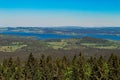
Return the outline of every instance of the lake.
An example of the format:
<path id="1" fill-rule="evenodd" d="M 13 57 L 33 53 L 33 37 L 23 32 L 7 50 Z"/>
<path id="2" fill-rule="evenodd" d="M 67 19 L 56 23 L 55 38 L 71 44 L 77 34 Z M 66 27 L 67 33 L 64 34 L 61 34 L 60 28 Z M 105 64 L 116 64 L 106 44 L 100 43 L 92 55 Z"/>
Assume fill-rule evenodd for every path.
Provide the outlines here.
<path id="1" fill-rule="evenodd" d="M 38 38 L 39 39 L 62 39 L 75 38 L 89 37 L 91 37 L 103 39 L 107 39 L 120 41 L 120 36 L 113 35 L 109 35 L 105 34 L 107 35 L 101 34 L 88 34 L 74 35 L 69 35 L 55 34 L 41 34 L 33 33 L 19 32 L 5 31 L 4 32 L 0 32 L 2 34 L 16 35 L 19 36 L 33 36 Z"/>

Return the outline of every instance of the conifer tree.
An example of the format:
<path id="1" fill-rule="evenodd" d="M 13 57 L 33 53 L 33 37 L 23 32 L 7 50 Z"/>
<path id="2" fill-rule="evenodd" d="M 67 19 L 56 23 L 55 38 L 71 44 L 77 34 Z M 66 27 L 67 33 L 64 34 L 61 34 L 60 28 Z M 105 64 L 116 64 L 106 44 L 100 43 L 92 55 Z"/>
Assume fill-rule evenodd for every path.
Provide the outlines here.
<path id="1" fill-rule="evenodd" d="M 118 57 L 116 55 L 112 54 L 111 55 L 108 61 L 109 69 L 109 79 L 113 79 L 118 80 L 120 79 L 120 75 L 119 77 L 120 73 L 120 66 L 119 62 L 120 64 Z"/>

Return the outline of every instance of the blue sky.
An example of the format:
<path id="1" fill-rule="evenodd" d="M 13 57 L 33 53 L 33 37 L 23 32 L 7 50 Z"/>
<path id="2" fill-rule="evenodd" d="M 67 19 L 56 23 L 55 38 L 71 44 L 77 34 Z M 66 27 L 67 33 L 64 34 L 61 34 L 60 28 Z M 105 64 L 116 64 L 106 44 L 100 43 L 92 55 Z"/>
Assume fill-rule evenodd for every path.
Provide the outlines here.
<path id="1" fill-rule="evenodd" d="M 0 0 L 0 26 L 88 26 L 86 27 L 93 26 L 120 26 L 120 0 Z"/>

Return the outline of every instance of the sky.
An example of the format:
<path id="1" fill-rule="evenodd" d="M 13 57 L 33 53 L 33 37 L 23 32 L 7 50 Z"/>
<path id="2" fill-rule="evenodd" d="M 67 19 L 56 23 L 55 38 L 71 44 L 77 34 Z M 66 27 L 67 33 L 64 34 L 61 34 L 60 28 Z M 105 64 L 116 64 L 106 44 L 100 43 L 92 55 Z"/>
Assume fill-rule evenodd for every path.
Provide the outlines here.
<path id="1" fill-rule="evenodd" d="M 47 26 L 45 27 L 58 26 L 69 26 L 94 27 L 114 27 L 119 27 L 120 25 L 120 0 L 0 0 L 0 26 L 3 27 L 3 26 L 8 27 L 8 26 L 15 27 L 22 27 L 20 26 L 27 27 L 40 27 Z"/>

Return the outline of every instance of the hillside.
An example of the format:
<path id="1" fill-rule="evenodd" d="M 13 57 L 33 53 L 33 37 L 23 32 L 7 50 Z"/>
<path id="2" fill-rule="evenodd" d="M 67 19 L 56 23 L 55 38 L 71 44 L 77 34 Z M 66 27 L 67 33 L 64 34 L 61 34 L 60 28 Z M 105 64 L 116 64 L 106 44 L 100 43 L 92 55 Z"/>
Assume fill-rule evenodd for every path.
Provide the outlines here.
<path id="1" fill-rule="evenodd" d="M 4 58 L 8 58 L 11 57 L 16 58 L 18 56 L 24 60 L 27 57 L 29 53 L 33 53 L 33 55 L 37 57 L 38 55 L 43 54 L 48 55 L 52 55 L 53 57 L 58 56 L 63 56 L 65 55 L 69 57 L 73 57 L 74 54 L 79 54 L 81 52 L 87 57 L 91 56 L 100 55 L 107 56 L 111 54 L 112 53 L 117 53 L 115 54 L 119 55 L 120 46 L 120 42 L 118 41 L 114 41 L 101 39 L 88 37 L 81 38 L 65 39 L 53 39 L 43 40 L 39 40 L 34 38 L 28 37 L 24 37 L 12 36 L 11 38 L 11 35 L 1 35 L 0 38 L 0 59 L 3 60 Z"/>

